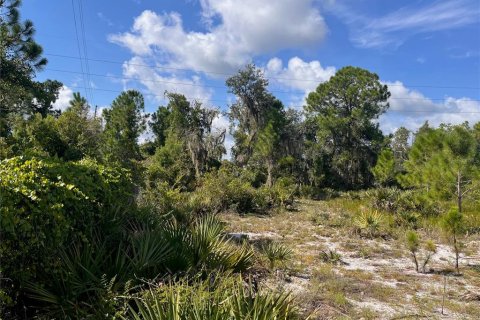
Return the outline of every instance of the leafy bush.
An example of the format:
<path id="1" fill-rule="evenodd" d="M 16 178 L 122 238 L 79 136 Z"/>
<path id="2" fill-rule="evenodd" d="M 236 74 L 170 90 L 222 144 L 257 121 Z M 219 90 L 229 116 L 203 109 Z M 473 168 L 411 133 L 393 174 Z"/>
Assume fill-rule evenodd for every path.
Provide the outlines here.
<path id="1" fill-rule="evenodd" d="M 263 204 L 264 211 L 265 210 L 272 207 L 286 207 L 291 208 L 292 204 L 293 206 L 294 197 L 297 191 L 297 188 L 292 179 L 284 177 L 276 180 L 274 184 L 271 188 L 264 186 L 260 188 L 257 192 L 257 205 L 261 208 Z"/>
<path id="2" fill-rule="evenodd" d="M 373 207 L 390 212 L 394 212 L 397 208 L 397 204 L 401 190 L 397 188 L 378 188 L 369 190 L 369 196 L 370 194 Z"/>
<path id="3" fill-rule="evenodd" d="M 190 215 L 191 207 L 189 201 L 189 193 L 183 192 L 178 188 L 169 186 L 166 181 L 149 184 L 143 189 L 140 192 L 137 201 L 140 207 L 153 212 L 159 216 L 172 215 L 178 220 L 184 222 L 190 219 L 191 213 Z"/>
<path id="4" fill-rule="evenodd" d="M 259 212 L 266 212 L 272 205 L 273 199 L 277 198 L 271 195 L 273 191 L 268 191 L 263 188 L 255 189 L 246 177 L 227 167 L 216 171 L 209 172 L 200 180 L 198 188 L 191 194 L 191 204 L 195 212 L 218 212 L 230 210 L 240 213 Z"/>
<path id="5" fill-rule="evenodd" d="M 336 198 L 340 196 L 341 192 L 331 188 L 323 188 L 319 189 L 314 189 L 310 192 L 312 192 L 311 196 L 313 199 L 320 200 L 328 200 Z"/>
<path id="6" fill-rule="evenodd" d="M 135 300 L 136 305 L 130 307 L 124 319 L 149 320 L 167 320 L 216 319 L 234 320 L 293 319 L 297 318 L 293 300 L 288 293 L 265 291 L 256 292 L 255 285 L 249 283 L 245 284 L 240 277 L 236 277 L 212 274 L 207 281 L 194 280 L 192 284 L 188 280 L 174 281 L 153 287 L 139 295 Z"/>
<path id="7" fill-rule="evenodd" d="M 257 188 L 254 187 L 254 178 L 248 170 L 243 170 L 232 165 L 227 164 L 219 169 L 205 174 L 198 182 L 198 188 L 190 195 L 190 206 L 195 213 L 206 213 L 210 212 L 215 213 L 225 211 L 233 211 L 241 214 L 248 213 L 265 213 L 275 207 L 285 206 L 290 208 L 297 190 L 296 186 L 291 178 L 279 178 L 271 188 L 264 186 Z"/>
<path id="8" fill-rule="evenodd" d="M 403 226 L 414 229 L 417 229 L 420 219 L 421 215 L 417 212 L 407 211 L 401 211 L 394 217 L 394 221 L 397 226 Z"/>
<path id="9" fill-rule="evenodd" d="M 412 190 L 402 190 L 395 187 L 387 188 L 383 187 L 370 190 L 367 193 L 371 200 L 373 208 L 393 213 L 414 212 L 420 212 L 424 215 L 438 215 L 440 211 L 438 205 L 429 199 L 420 195 Z"/>
<path id="10" fill-rule="evenodd" d="M 52 159 L 44 159 L 18 157 L 0 161 L 0 224 L 2 239 L 0 243 L 0 255 L 2 259 L 2 276 L 12 280 L 16 289 L 20 283 L 36 278 L 37 273 L 50 272 L 55 273 L 58 268 L 58 252 L 69 243 L 77 241 L 87 243 L 93 238 L 95 226 L 102 223 L 102 214 L 116 206 L 125 208 L 131 205 L 133 188 L 128 170 L 103 166 L 91 160 L 67 163 Z"/>

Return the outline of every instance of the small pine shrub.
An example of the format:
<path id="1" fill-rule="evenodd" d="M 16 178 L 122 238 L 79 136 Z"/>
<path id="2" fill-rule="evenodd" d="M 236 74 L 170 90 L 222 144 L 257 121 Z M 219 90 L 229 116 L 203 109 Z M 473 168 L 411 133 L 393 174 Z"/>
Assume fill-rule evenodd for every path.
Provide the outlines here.
<path id="1" fill-rule="evenodd" d="M 435 254 L 437 249 L 435 243 L 431 240 L 427 240 L 424 245 L 424 249 L 426 253 L 422 265 L 422 269 L 423 273 L 426 273 L 427 272 L 426 268 L 428 264 L 430 261 L 431 257 Z"/>
<path id="2" fill-rule="evenodd" d="M 453 208 L 445 214 L 440 221 L 442 229 L 443 229 L 449 239 L 455 253 L 455 268 L 457 273 L 459 273 L 459 257 L 462 246 L 460 239 L 465 230 L 465 220 L 462 214 L 457 209 Z"/>
<path id="3" fill-rule="evenodd" d="M 422 245 L 419 235 L 415 231 L 409 230 L 406 234 L 406 247 L 410 252 L 412 256 L 413 262 L 414 262 L 416 271 L 426 273 L 427 266 L 430 261 L 431 257 L 436 253 L 436 245 L 432 240 L 428 240 Z M 421 248 L 423 252 L 423 260 L 421 263 L 421 271 L 420 268 L 420 258 L 419 253 L 421 252 Z"/>
<path id="4" fill-rule="evenodd" d="M 417 233 L 413 231 L 408 231 L 406 235 L 406 244 L 408 249 L 412 255 L 412 256 L 415 266 L 416 271 L 419 272 L 419 266 L 417 257 L 417 253 L 419 249 L 420 245 L 420 241 Z"/>

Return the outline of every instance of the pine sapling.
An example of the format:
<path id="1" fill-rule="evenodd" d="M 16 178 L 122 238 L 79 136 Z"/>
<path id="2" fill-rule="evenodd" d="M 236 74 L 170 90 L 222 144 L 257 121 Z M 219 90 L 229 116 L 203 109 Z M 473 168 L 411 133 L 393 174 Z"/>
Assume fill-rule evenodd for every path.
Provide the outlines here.
<path id="1" fill-rule="evenodd" d="M 416 271 L 419 272 L 419 266 L 417 257 L 417 253 L 419 249 L 420 245 L 418 234 L 414 231 L 408 231 L 406 235 L 406 243 L 407 247 L 411 254 L 414 262 L 415 264 Z"/>
<path id="2" fill-rule="evenodd" d="M 426 273 L 426 267 L 429 262 L 431 258 L 436 252 L 436 247 L 435 243 L 431 240 L 427 240 L 425 244 L 424 248 L 426 252 L 425 258 L 422 264 L 422 272 L 425 273 Z"/>
<path id="3" fill-rule="evenodd" d="M 443 218 L 441 221 L 441 226 L 448 236 L 455 253 L 455 268 L 458 275 L 459 273 L 459 259 L 461 244 L 458 238 L 463 233 L 465 225 L 465 220 L 464 222 L 463 215 L 456 209 L 451 209 Z"/>

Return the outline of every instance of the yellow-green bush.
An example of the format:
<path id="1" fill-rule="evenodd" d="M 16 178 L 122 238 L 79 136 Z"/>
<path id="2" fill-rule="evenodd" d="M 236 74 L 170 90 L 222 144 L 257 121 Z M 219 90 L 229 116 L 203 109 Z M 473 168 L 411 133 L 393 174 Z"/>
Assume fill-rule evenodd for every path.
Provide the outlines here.
<path id="1" fill-rule="evenodd" d="M 2 277 L 10 279 L 9 287 L 13 287 L 35 278 L 38 271 L 55 273 L 58 262 L 58 252 L 74 240 L 88 243 L 93 236 L 91 232 L 102 220 L 102 213 L 113 205 L 124 208 L 131 204 L 133 188 L 129 172 L 123 169 L 109 168 L 91 160 L 65 163 L 54 159 L 46 159 L 17 157 L 0 161 L 0 231 L 1 235 L 0 250 Z"/>
<path id="2" fill-rule="evenodd" d="M 246 213 L 256 211 L 257 207 L 256 200 L 256 189 L 248 182 L 228 170 L 222 169 L 208 173 L 201 179 L 199 187 L 192 193 L 191 200 L 192 206 L 196 211 L 205 212 L 218 212 L 228 210 L 232 210 L 241 213 Z"/>

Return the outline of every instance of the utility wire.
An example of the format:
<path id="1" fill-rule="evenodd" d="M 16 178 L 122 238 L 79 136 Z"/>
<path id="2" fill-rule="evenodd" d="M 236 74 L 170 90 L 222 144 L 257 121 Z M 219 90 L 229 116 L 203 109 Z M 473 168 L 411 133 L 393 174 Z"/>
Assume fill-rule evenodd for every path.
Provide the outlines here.
<path id="1" fill-rule="evenodd" d="M 123 62 L 104 59 L 94 59 L 90 58 L 89 61 L 92 61 L 105 63 L 126 65 L 147 67 L 155 69 L 169 70 L 173 70 L 187 72 L 199 72 L 207 74 L 215 74 L 217 75 L 232 76 L 236 74 L 227 73 L 215 72 L 203 70 L 199 70 L 183 68 L 179 68 L 162 66 L 146 64 L 142 64 L 127 62 Z M 413 88 L 428 88 L 451 89 L 458 89 L 479 90 L 480 87 L 453 86 L 420 85 L 394 84 L 390 84 L 389 87 L 396 86 L 403 86 Z M 319 82 L 319 79 L 310 79 L 288 78 L 279 77 L 265 76 L 266 79 L 279 80 L 297 81 L 314 82 Z M 81 59 L 81 58 L 74 56 L 57 54 L 49 53 L 44 54 L 50 56 L 66 58 L 73 59 Z"/>
<path id="2" fill-rule="evenodd" d="M 391 111 L 395 112 L 406 113 L 437 113 L 458 114 L 480 114 L 480 110 L 478 111 L 459 111 L 437 110 L 407 110 L 388 108 L 387 112 Z M 228 104 L 230 102 L 226 100 L 205 98 L 191 97 L 185 97 L 189 100 L 194 101 L 192 100 L 207 102 L 216 102 L 224 104 Z M 121 91 L 109 89 L 95 88 L 90 88 L 96 91 L 111 92 L 119 94 L 124 91 Z M 145 96 L 149 96 L 156 97 L 165 98 L 165 96 L 156 94 L 148 93 L 141 93 Z M 303 106 L 298 105 L 294 106 L 286 106 L 292 108 L 303 108 Z M 139 90 L 134 88 L 127 89 L 128 90 Z M 74 87 L 78 89 L 84 89 L 81 87 Z M 480 100 L 473 100 L 476 101 L 480 101 Z M 402 99 L 401 97 L 397 99 Z"/>
<path id="3" fill-rule="evenodd" d="M 90 77 L 90 73 L 89 62 L 87 45 L 84 19 L 83 8 L 83 0 L 78 0 L 80 17 L 80 28 L 82 33 L 83 45 L 84 61 L 86 68 L 86 74 L 88 83 L 88 87 L 91 89 L 92 85 L 92 83 Z M 90 90 L 90 104 L 94 104 L 92 91 Z"/>
<path id="4" fill-rule="evenodd" d="M 88 73 L 88 75 L 98 77 L 111 78 L 125 80 L 134 80 L 142 82 L 147 82 L 169 84 L 180 85 L 198 87 L 204 87 L 224 89 L 224 86 L 219 86 L 203 84 L 191 83 L 180 82 L 164 80 L 145 79 L 133 77 L 127 77 L 111 75 L 107 75 Z M 403 98 L 397 97 L 391 97 L 388 99 L 398 100 L 402 100 L 439 101 L 445 101 L 449 99 L 443 98 L 415 98 L 407 97 Z M 49 71 L 67 73 L 79 74 L 82 72 L 74 71 L 57 69 L 47 68 L 45 70 Z M 303 92 L 303 90 L 280 91 L 278 90 L 269 90 L 270 92 L 275 93 L 291 93 L 296 91 L 299 92 Z M 480 99 L 461 99 L 464 101 L 480 101 Z"/>
<path id="5" fill-rule="evenodd" d="M 84 69 L 81 51 L 80 46 L 80 42 L 78 34 L 78 29 L 77 24 L 76 13 L 74 1 L 75 0 L 71 0 L 72 7 L 73 13 L 74 24 L 75 28 L 75 32 L 79 57 L 75 57 L 75 58 L 80 60 L 80 64 L 82 76 L 84 84 L 84 93 L 88 100 L 88 96 L 89 98 L 87 87 L 87 81 L 86 81 Z"/>

